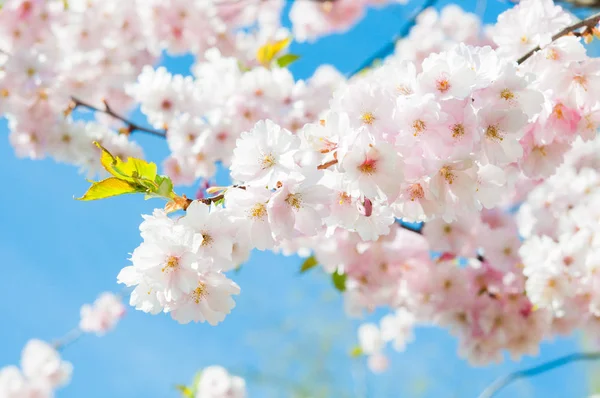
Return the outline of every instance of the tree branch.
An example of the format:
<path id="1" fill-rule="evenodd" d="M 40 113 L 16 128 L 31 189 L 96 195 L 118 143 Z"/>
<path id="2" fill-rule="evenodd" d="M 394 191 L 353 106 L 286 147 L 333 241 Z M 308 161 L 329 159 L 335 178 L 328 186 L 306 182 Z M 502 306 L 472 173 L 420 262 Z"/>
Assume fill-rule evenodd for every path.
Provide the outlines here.
<path id="1" fill-rule="evenodd" d="M 136 131 L 144 132 L 152 135 L 164 138 L 166 137 L 166 131 L 155 130 L 141 126 L 118 114 L 113 111 L 106 101 L 104 101 L 104 109 L 99 108 L 94 106 L 75 97 L 71 97 L 74 104 L 73 110 L 78 107 L 82 107 L 98 112 L 104 113 L 112 117 L 121 121 L 126 124 L 126 133 L 128 134 L 132 133 Z"/>
<path id="2" fill-rule="evenodd" d="M 531 377 L 538 375 L 573 362 L 582 361 L 600 360 L 600 352 L 592 352 L 590 353 L 575 353 L 550 361 L 538 366 L 515 372 L 497 379 L 480 394 L 478 398 L 491 398 L 501 390 L 513 382 L 520 379 Z"/>
<path id="3" fill-rule="evenodd" d="M 394 52 L 396 41 L 404 37 L 409 33 L 411 28 L 416 24 L 418 16 L 426 9 L 435 5 L 437 0 L 426 0 L 418 9 L 413 12 L 398 34 L 393 37 L 392 41 L 387 44 L 362 63 L 361 65 L 349 74 L 348 77 L 356 75 L 364 69 L 369 67 L 377 60 L 385 57 Z"/>
<path id="4" fill-rule="evenodd" d="M 579 29 L 585 27 L 586 29 L 591 31 L 600 21 L 600 12 L 593 15 L 570 26 L 562 30 L 553 36 L 552 35 L 551 41 L 554 41 L 560 38 L 569 34 L 574 33 Z M 542 48 L 539 45 L 517 60 L 518 65 L 524 62 Z"/>

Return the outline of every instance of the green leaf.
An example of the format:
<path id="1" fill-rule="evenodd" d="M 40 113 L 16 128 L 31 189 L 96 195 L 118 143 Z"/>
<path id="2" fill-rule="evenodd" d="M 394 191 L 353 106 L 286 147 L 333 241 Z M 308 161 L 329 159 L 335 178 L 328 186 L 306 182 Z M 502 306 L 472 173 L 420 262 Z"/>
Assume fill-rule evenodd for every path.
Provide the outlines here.
<path id="1" fill-rule="evenodd" d="M 176 385 L 175 388 L 180 392 L 183 397 L 188 398 L 195 398 L 194 395 L 194 394 L 190 388 L 184 385 Z"/>
<path id="2" fill-rule="evenodd" d="M 92 185 L 83 196 L 76 199 L 84 201 L 97 200 L 120 195 L 140 192 L 144 192 L 144 188 L 119 179 L 115 177 L 111 177 L 98 182 L 93 182 Z"/>
<path id="3" fill-rule="evenodd" d="M 307 258 L 303 263 L 300 270 L 300 273 L 303 273 L 313 268 L 318 265 L 318 261 L 316 260 L 315 256 L 311 256 Z"/>
<path id="4" fill-rule="evenodd" d="M 341 274 L 336 270 L 332 275 L 332 281 L 334 285 L 338 291 L 343 292 L 346 290 L 346 283 L 347 275 L 342 273 Z"/>
<path id="5" fill-rule="evenodd" d="M 276 62 L 279 67 L 284 68 L 288 66 L 296 61 L 300 58 L 300 55 L 292 54 L 293 53 L 289 53 L 277 58 Z"/>
<path id="6" fill-rule="evenodd" d="M 159 196 L 167 198 L 173 198 L 174 194 L 173 188 L 173 184 L 170 178 L 166 176 L 156 175 L 155 181 L 158 186 L 158 188 L 156 192 Z"/>
<path id="7" fill-rule="evenodd" d="M 359 346 L 354 346 L 349 353 L 349 355 L 353 358 L 357 358 L 363 355 L 363 351 L 361 347 Z"/>

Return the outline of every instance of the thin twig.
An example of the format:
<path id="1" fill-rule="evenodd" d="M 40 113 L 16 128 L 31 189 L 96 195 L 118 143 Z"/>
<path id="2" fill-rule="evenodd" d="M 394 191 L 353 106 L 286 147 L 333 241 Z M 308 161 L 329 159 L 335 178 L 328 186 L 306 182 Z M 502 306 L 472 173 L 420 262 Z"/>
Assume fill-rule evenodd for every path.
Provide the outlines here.
<path id="1" fill-rule="evenodd" d="M 491 398 L 506 386 L 517 380 L 524 378 L 532 377 L 546 372 L 573 362 L 596 360 L 600 359 L 600 352 L 594 352 L 590 353 L 575 353 L 550 361 L 538 366 L 515 372 L 497 379 L 480 394 L 478 398 Z"/>
<path id="2" fill-rule="evenodd" d="M 72 344 L 78 341 L 83 335 L 87 334 L 87 332 L 83 331 L 78 325 L 60 338 L 51 343 L 56 350 L 61 351 Z M 119 292 L 115 294 L 120 300 L 131 291 L 129 287 L 124 287 Z"/>
<path id="3" fill-rule="evenodd" d="M 74 104 L 73 110 L 78 107 L 82 107 L 98 112 L 104 113 L 108 115 L 125 123 L 127 127 L 126 130 L 128 134 L 137 131 L 144 132 L 156 136 L 164 138 L 166 137 L 166 131 L 155 130 L 141 126 L 134 122 L 120 115 L 113 111 L 106 101 L 104 101 L 104 109 L 97 107 L 75 97 L 71 97 Z"/>
<path id="4" fill-rule="evenodd" d="M 318 166 L 317 167 L 318 170 L 321 170 L 326 169 L 338 163 L 338 160 L 336 159 L 334 159 Z"/>
<path id="5" fill-rule="evenodd" d="M 426 9 L 435 5 L 437 0 L 426 0 L 418 9 L 413 12 L 398 34 L 394 36 L 392 40 L 366 60 L 357 68 L 348 75 L 348 77 L 354 76 L 366 68 L 370 67 L 374 62 L 387 56 L 394 51 L 397 40 L 404 37 L 409 33 L 411 28 L 416 24 L 418 16 Z"/>
<path id="6" fill-rule="evenodd" d="M 586 30 L 592 30 L 600 21 L 600 13 L 597 13 L 572 25 L 565 28 L 553 36 L 552 35 L 551 41 L 554 41 L 560 38 L 576 31 L 581 28 L 586 28 Z M 518 65 L 524 62 L 542 48 L 539 45 L 517 60 Z"/>
<path id="7" fill-rule="evenodd" d="M 56 350 L 61 350 L 75 342 L 81 338 L 84 333 L 79 327 L 76 327 L 59 339 L 53 342 L 53 345 Z"/>

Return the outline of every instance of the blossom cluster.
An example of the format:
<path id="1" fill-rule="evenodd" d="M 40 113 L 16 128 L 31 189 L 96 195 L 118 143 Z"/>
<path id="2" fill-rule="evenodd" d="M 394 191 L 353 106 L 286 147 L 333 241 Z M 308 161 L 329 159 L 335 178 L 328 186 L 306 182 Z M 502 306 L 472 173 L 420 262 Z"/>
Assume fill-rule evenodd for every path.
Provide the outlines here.
<path id="1" fill-rule="evenodd" d="M 167 141 L 171 153 L 164 166 L 175 183 L 186 184 L 214 175 L 218 161 L 229 168 L 233 186 L 210 188 L 215 197 L 187 202 L 183 216 L 169 216 L 163 209 L 146 216 L 140 227 L 142 242 L 131 255 L 131 265 L 121 270 L 117 281 L 134 288 L 129 303 L 147 314 L 168 313 L 177 321 L 219 323 L 232 311 L 241 288 L 224 274 L 246 261 L 252 249 L 291 252 L 312 250 L 327 273 L 345 275 L 345 307 L 352 317 L 386 306 L 392 311 L 379 322 L 364 324 L 359 330 L 360 345 L 374 371 L 386 368 L 385 343 L 401 351 L 412 338 L 413 325 L 432 324 L 446 328 L 460 340 L 460 353 L 477 365 L 501 360 L 505 350 L 514 358 L 537 352 L 541 340 L 582 327 L 597 331 L 600 308 L 597 271 L 598 170 L 596 134 L 600 123 L 600 63 L 589 57 L 579 35 L 565 35 L 552 42 L 552 35 L 573 23 L 573 17 L 550 0 L 525 0 L 503 14 L 484 34 L 479 19 L 454 7 L 426 11 L 394 54 L 379 66 L 347 81 L 331 67 L 321 66 L 308 81 L 295 81 L 288 69 L 254 59 L 259 43 L 285 40 L 288 34 L 277 22 L 284 2 L 241 1 L 221 6 L 203 1 L 136 1 L 122 7 L 111 1 L 74 2 L 68 13 L 58 1 L 39 2 L 17 0 L 0 13 L 4 55 L 0 86 L 3 110 L 10 116 L 11 140 L 18 154 L 38 158 L 46 153 L 94 171 L 95 153 L 89 142 L 92 137 L 118 157 L 141 157 L 141 148 L 107 127 L 106 121 L 74 122 L 63 114 L 73 96 L 124 108 L 138 102 L 152 127 L 168 130 Z M 334 2 L 295 2 L 290 12 L 298 38 L 311 40 L 322 34 L 343 31 L 361 16 L 365 7 L 387 1 L 341 0 Z M 111 297 L 82 310 L 82 329 L 101 333 L 111 328 L 123 311 Z M 243 395 L 243 379 L 231 378 L 223 368 L 208 371 L 201 396 Z M 186 77 L 148 66 L 162 50 L 196 55 L 192 76 Z M 398 222 L 426 222 L 420 234 L 402 227 Z M 525 199 L 517 221 L 510 209 Z M 61 47 L 55 44 L 66 36 L 78 38 Z M 124 35 L 134 44 L 119 47 Z M 259 30 L 239 30 L 257 23 Z"/>
<path id="2" fill-rule="evenodd" d="M 550 150 L 556 142 L 567 148 L 577 139 L 590 140 L 596 128 L 593 117 L 598 102 L 580 85 L 591 88 L 599 71 L 587 66 L 583 75 L 569 72 L 583 65 L 595 65 L 577 38 L 562 37 L 520 67 L 504 55 L 511 44 L 502 42 L 509 29 L 503 26 L 512 14 L 538 16 L 533 31 L 566 26 L 572 17 L 548 0 L 540 11 L 527 0 L 508 12 L 491 31 L 498 48 L 443 44 L 448 50 L 428 55 L 421 64 L 392 57 L 381 66 L 336 88 L 328 110 L 322 113 L 319 121 L 295 128 L 281 124 L 281 112 L 258 114 L 275 120 L 235 122 L 244 130 L 234 142 L 230 169 L 235 185 L 226 189 L 210 206 L 198 201 L 192 203 L 184 216 L 176 220 L 157 212 L 142 224 L 143 243 L 134 253 L 131 266 L 122 271 L 120 281 L 138 287 L 130 302 L 138 308 L 151 313 L 166 311 L 179 321 L 221 321 L 234 305 L 230 295 L 239 293 L 239 287 L 220 274 L 240 264 L 252 248 L 290 252 L 309 247 L 329 272 L 344 273 L 348 279 L 347 304 L 351 314 L 385 305 L 408 309 L 416 319 L 452 326 L 463 342 L 463 353 L 476 363 L 495 361 L 506 348 L 516 357 L 535 350 L 553 318 L 544 311 L 536 311 L 524 293 L 526 279 L 518 266 L 519 239 L 515 222 L 497 211 L 488 210 L 516 199 L 515 186 L 525 193 L 535 184 L 516 184 L 548 177 L 562 161 L 565 152 Z M 144 88 L 154 86 L 142 79 L 133 89 L 153 124 L 189 122 L 194 109 L 201 109 L 201 91 L 165 89 L 165 95 L 149 95 Z M 234 77 L 231 85 L 244 88 L 244 76 L 256 73 L 267 84 L 249 84 L 246 92 L 260 98 L 253 102 L 244 96 L 243 106 L 273 101 L 280 107 L 282 81 L 292 81 L 286 70 L 257 68 L 242 73 L 232 60 L 213 52 L 206 57 Z M 147 70 L 153 82 L 168 81 L 164 87 L 201 87 L 202 75 L 216 76 L 209 62 L 200 66 L 197 82 L 159 70 Z M 423 239 L 396 226 L 395 220 L 427 221 Z M 196 142 L 196 136 L 176 133 L 170 140 L 187 152 L 186 138 Z M 507 326 L 495 327 L 488 322 L 498 315 L 515 319 Z M 214 304 L 205 291 L 211 287 L 220 293 L 224 305 Z M 541 73 L 528 65 L 544 61 L 548 63 Z M 195 116 L 195 125 L 207 123 L 203 113 Z M 429 250 L 444 253 L 434 261 L 429 258 Z M 534 333 L 522 337 L 523 324 Z M 170 105 L 167 112 L 159 106 L 166 100 Z M 224 279 L 207 279 L 204 275 L 218 275 Z M 466 266 L 458 266 L 462 257 L 468 259 Z M 544 50 L 558 55 L 544 58 Z M 457 14 L 452 8 L 445 15 Z"/>
<path id="3" fill-rule="evenodd" d="M 119 320 L 125 315 L 125 308 L 120 297 L 113 293 L 105 292 L 98 297 L 93 304 L 86 304 L 81 307 L 81 318 L 79 328 L 84 332 L 89 333 L 93 332 L 98 335 L 102 335 L 111 330 L 114 329 Z"/>
<path id="4" fill-rule="evenodd" d="M 64 2 L 55 0 L 44 1 L 16 0 L 7 2 L 0 12 L 0 48 L 2 52 L 0 79 L 2 98 L 0 113 L 8 117 L 10 133 L 9 139 L 18 156 L 37 159 L 49 155 L 59 160 L 75 164 L 93 172 L 97 169 L 98 153 L 91 141 L 99 140 L 126 156 L 141 156 L 141 148 L 131 142 L 124 136 L 120 137 L 105 124 L 74 122 L 70 116 L 64 117 L 72 107 L 72 97 L 82 98 L 96 104 L 104 100 L 121 109 L 128 107 L 131 101 L 124 93 L 122 85 L 136 76 L 142 65 L 156 60 L 156 54 L 152 54 L 144 43 L 145 38 L 135 2 L 121 3 L 114 1 L 71 1 L 67 10 Z M 119 45 L 126 40 L 129 46 Z"/>
<path id="5" fill-rule="evenodd" d="M 399 60 L 411 60 L 419 68 L 424 59 L 431 54 L 450 50 L 459 43 L 481 47 L 494 44 L 482 26 L 481 21 L 477 15 L 465 11 L 455 4 L 450 4 L 438 11 L 432 7 L 425 10 L 417 16 L 415 25 L 410 30 L 409 34 L 396 42 L 394 53 L 391 58 Z"/>
<path id="6" fill-rule="evenodd" d="M 231 375 L 224 367 L 214 365 L 202 369 L 196 388 L 196 393 L 195 398 L 243 398 L 247 397 L 245 380 L 239 376 Z"/>
<path id="7" fill-rule="evenodd" d="M 223 3 L 200 0 L 142 1 L 69 0 L 12 0 L 5 3 L 0 13 L 0 114 L 9 118 L 10 142 L 18 156 L 39 159 L 47 156 L 79 166 L 90 174 L 98 173 L 98 150 L 91 142 L 100 140 L 106 148 L 124 157 L 142 157 L 141 147 L 129 140 L 126 128 L 121 136 L 112 129 L 120 127 L 112 119 L 96 114 L 97 122 L 74 121 L 81 118 L 89 120 L 86 114 L 77 111 L 90 104 L 99 109 L 110 107 L 124 113 L 135 104 L 124 88 L 134 82 L 144 67 L 158 61 L 162 51 L 179 54 L 191 52 L 201 59 L 207 49 L 216 47 L 248 64 L 254 57 L 256 49 L 279 31 L 279 18 L 283 2 L 250 0 Z M 246 31 L 241 28 L 257 25 L 254 30 Z"/>
<path id="8" fill-rule="evenodd" d="M 552 331 L 552 315 L 545 311 L 534 311 L 534 306 L 525 294 L 525 280 L 519 266 L 520 243 L 514 218 L 510 214 L 499 211 L 483 211 L 480 219 L 474 217 L 447 223 L 439 218 L 426 224 L 421 234 L 396 226 L 392 238 L 385 237 L 371 243 L 348 239 L 343 240 L 337 245 L 331 242 L 316 245 L 315 252 L 316 258 L 329 271 L 343 272 L 347 276 L 345 300 L 348 315 L 358 316 L 379 308 L 389 308 L 394 312 L 382 318 L 379 326 L 372 323 L 363 324 L 359 330 L 359 339 L 362 352 L 369 356 L 369 366 L 375 371 L 383 371 L 387 365 L 384 348 L 387 342 L 393 342 L 394 349 L 402 351 L 412 339 L 412 328 L 417 325 L 433 325 L 447 329 L 460 340 L 459 354 L 474 364 L 484 364 L 500 360 L 505 349 L 516 359 L 523 355 L 536 353 L 540 342 Z M 432 259 L 430 252 L 438 253 Z"/>
<path id="9" fill-rule="evenodd" d="M 20 368 L 13 366 L 7 366 L 0 369 L 0 397 L 5 398 L 52 398 L 55 390 L 65 385 L 70 381 L 72 370 L 72 365 L 68 362 L 63 361 L 57 351 L 50 345 L 40 340 L 33 339 L 26 344 L 22 352 Z"/>
<path id="10" fill-rule="evenodd" d="M 527 295 L 535 306 L 552 312 L 568 329 L 583 328 L 597 334 L 600 317 L 600 307 L 598 259 L 600 237 L 598 228 L 600 191 L 600 171 L 597 152 L 600 147 L 600 140 L 596 139 L 590 144 L 579 141 L 567 155 L 565 162 L 554 175 L 535 188 L 521 207 L 518 216 L 520 232 L 525 239 L 520 252 L 523 263 Z"/>
<path id="11" fill-rule="evenodd" d="M 248 245 L 239 237 L 243 232 L 235 222 L 227 218 L 223 209 L 216 207 L 211 208 L 197 200 L 189 206 L 185 216 L 177 220 L 167 216 L 164 211 L 156 210 L 152 216 L 145 216 L 144 222 L 140 226 L 141 235 L 144 241 L 132 254 L 131 260 L 133 265 L 124 268 L 118 276 L 118 282 L 135 287 L 131 294 L 130 303 L 138 309 L 148 313 L 156 314 L 162 311 L 169 313 L 174 319 L 181 323 L 208 321 L 212 326 L 222 321 L 235 305 L 232 295 L 239 294 L 240 288 L 223 274 L 223 271 L 231 270 L 246 260 L 249 255 Z"/>
<path id="12" fill-rule="evenodd" d="M 167 142 L 172 155 L 164 163 L 166 171 L 177 184 L 191 184 L 199 178 L 211 178 L 216 170 L 216 162 L 220 162 L 226 166 L 230 165 L 234 147 L 241 132 L 250 130 L 260 119 L 271 118 L 294 133 L 307 123 L 316 121 L 326 108 L 332 91 L 345 82 L 344 78 L 333 67 L 325 65 L 319 67 L 308 81 L 295 81 L 288 68 L 240 65 L 240 58 L 224 56 L 214 48 L 206 52 L 204 59 L 193 65 L 194 78 L 171 74 L 162 67 L 156 69 L 145 67 L 136 83 L 127 87 L 128 93 L 141 104 L 141 110 L 156 128 L 168 127 Z"/>

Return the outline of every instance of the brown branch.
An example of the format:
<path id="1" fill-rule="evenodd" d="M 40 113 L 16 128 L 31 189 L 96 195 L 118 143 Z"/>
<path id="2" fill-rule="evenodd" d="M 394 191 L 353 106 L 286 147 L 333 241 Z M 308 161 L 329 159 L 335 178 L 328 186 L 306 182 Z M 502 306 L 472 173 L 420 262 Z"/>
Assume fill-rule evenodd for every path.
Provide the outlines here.
<path id="1" fill-rule="evenodd" d="M 338 160 L 336 159 L 334 159 L 318 166 L 317 167 L 318 170 L 321 170 L 326 169 L 338 163 Z"/>
<path id="2" fill-rule="evenodd" d="M 201 202 L 207 205 L 217 202 L 223 199 L 224 199 L 224 193 L 221 193 L 221 194 L 211 197 L 207 198 L 199 199 Z"/>
<path id="3" fill-rule="evenodd" d="M 106 101 L 103 101 L 104 105 L 104 109 L 99 108 L 81 100 L 75 97 L 71 97 L 74 105 L 73 110 L 79 107 L 83 107 L 94 111 L 103 113 L 121 121 L 126 124 L 126 133 L 130 134 L 136 131 L 144 132 L 152 135 L 160 137 L 165 138 L 167 133 L 166 131 L 155 130 L 141 126 L 120 115 L 113 111 Z"/>
<path id="4" fill-rule="evenodd" d="M 572 33 L 576 33 L 577 30 L 585 27 L 587 31 L 591 31 L 600 21 L 600 12 L 593 15 L 570 26 L 565 28 L 553 36 L 552 35 L 551 41 L 554 41 L 564 36 L 568 35 Z M 517 60 L 518 65 L 524 62 L 542 48 L 539 45 Z"/>

